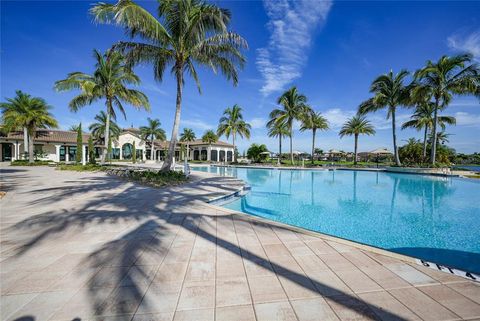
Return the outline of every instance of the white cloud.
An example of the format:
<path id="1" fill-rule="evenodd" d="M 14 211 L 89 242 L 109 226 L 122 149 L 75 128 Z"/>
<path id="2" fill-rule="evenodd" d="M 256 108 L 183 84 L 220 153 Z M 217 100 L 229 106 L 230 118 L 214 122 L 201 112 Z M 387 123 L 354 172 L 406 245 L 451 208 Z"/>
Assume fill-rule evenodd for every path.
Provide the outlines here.
<path id="1" fill-rule="evenodd" d="M 341 127 L 348 119 L 355 115 L 356 112 L 352 110 L 342 110 L 339 108 L 332 108 L 334 109 L 330 109 L 323 113 L 323 116 L 328 120 L 330 128 L 333 129 L 337 129 Z"/>
<path id="2" fill-rule="evenodd" d="M 345 122 L 356 114 L 356 110 L 343 110 L 339 108 L 333 108 L 323 112 L 323 116 L 329 121 L 329 125 L 331 129 L 335 130 L 341 128 Z M 391 129 L 391 119 L 386 119 L 386 114 L 379 112 L 378 113 L 366 115 L 367 119 L 372 123 L 376 130 L 382 130 Z M 402 123 L 409 119 L 410 115 L 396 112 L 396 120 L 397 128 L 401 126 Z"/>
<path id="3" fill-rule="evenodd" d="M 265 127 L 266 121 L 264 118 L 254 118 L 246 122 L 249 123 L 253 129 L 259 129 Z"/>
<path id="4" fill-rule="evenodd" d="M 203 121 L 198 119 L 192 120 L 182 119 L 181 122 L 181 127 L 191 127 L 195 129 L 206 130 L 214 129 L 216 127 Z"/>
<path id="5" fill-rule="evenodd" d="M 265 96 L 283 89 L 290 83 L 301 76 L 301 71 L 305 64 L 307 59 L 307 52 L 310 46 L 312 34 L 315 30 L 317 26 L 324 23 L 326 19 L 332 4 L 330 0 L 315 1 L 307 0 L 299 0 L 295 1 L 283 0 L 274 1 L 272 0 L 264 0 L 264 6 L 269 19 L 267 26 L 270 32 L 269 43 L 267 47 L 257 49 L 257 55 L 256 64 L 264 80 L 264 84 L 260 90 Z"/>
<path id="6" fill-rule="evenodd" d="M 480 29 L 467 35 L 458 35 L 458 34 L 450 36 L 447 40 L 448 42 L 448 46 L 452 49 L 459 51 L 471 53 L 474 57 L 475 60 L 480 61 Z"/>
<path id="7" fill-rule="evenodd" d="M 457 123 L 457 125 L 472 126 L 480 126 L 480 115 L 471 114 L 466 112 L 456 112 L 454 116 L 455 116 Z"/>

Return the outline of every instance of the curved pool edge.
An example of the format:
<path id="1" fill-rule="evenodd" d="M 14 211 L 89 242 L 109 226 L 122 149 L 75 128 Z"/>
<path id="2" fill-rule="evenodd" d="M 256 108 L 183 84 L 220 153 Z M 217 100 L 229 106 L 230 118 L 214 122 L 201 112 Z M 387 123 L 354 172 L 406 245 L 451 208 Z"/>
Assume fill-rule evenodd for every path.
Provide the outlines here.
<path id="1" fill-rule="evenodd" d="M 266 223 L 300 233 L 319 238 L 323 240 L 336 242 L 344 245 L 351 246 L 358 249 L 367 251 L 382 255 L 408 263 L 414 264 L 459 277 L 460 278 L 480 283 L 480 275 L 472 272 L 466 271 L 456 268 L 449 267 L 438 263 L 426 261 L 415 257 L 397 253 L 392 251 L 366 244 L 335 236 L 319 232 L 296 226 L 241 212 L 223 207 L 212 203 L 235 196 L 242 192 L 247 185 L 246 183 L 243 187 L 236 191 L 207 201 L 203 205 L 224 213 L 241 216 L 245 216 L 251 219 L 262 223 Z"/>

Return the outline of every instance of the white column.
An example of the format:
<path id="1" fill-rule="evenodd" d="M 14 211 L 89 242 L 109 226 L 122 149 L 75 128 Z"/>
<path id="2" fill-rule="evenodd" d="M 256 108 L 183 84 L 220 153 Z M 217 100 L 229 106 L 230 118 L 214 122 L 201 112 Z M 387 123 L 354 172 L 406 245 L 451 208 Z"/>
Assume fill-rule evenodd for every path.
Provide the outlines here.
<path id="1" fill-rule="evenodd" d="M 18 156 L 19 146 L 18 142 L 14 142 L 16 143 L 13 143 L 13 147 L 12 160 L 16 160 L 21 159 Z"/>
<path id="2" fill-rule="evenodd" d="M 144 147 L 142 151 L 142 160 L 145 161 L 146 159 L 146 145 L 144 145 Z"/>
<path id="3" fill-rule="evenodd" d="M 61 145 L 55 145 L 55 160 L 56 162 L 60 162 L 60 151 Z"/>
<path id="4" fill-rule="evenodd" d="M 211 161 L 211 146 L 208 146 L 207 149 L 207 161 Z"/>
<path id="5" fill-rule="evenodd" d="M 121 148 L 119 148 L 120 152 L 120 160 L 123 160 L 123 150 L 122 146 L 118 146 Z"/>
<path id="6" fill-rule="evenodd" d="M 82 145 L 82 165 L 86 165 L 87 151 L 86 145 Z"/>
<path id="7" fill-rule="evenodd" d="M 29 141 L 28 132 L 26 127 L 23 128 L 24 136 L 24 152 L 25 154 L 28 153 L 28 145 Z"/>
<path id="8" fill-rule="evenodd" d="M 65 146 L 65 162 L 69 163 L 68 162 L 70 161 L 69 152 L 69 146 Z"/>

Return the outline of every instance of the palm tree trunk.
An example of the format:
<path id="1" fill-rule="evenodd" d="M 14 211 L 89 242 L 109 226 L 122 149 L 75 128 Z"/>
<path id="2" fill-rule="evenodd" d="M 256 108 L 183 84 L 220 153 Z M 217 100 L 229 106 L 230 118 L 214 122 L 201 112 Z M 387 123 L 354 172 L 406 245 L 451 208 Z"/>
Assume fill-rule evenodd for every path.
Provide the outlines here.
<path id="1" fill-rule="evenodd" d="M 279 138 L 279 154 L 277 162 L 279 166 L 280 165 L 281 165 L 282 149 L 282 136 L 280 133 Z"/>
<path id="2" fill-rule="evenodd" d="M 434 118 L 433 124 L 433 128 L 431 148 L 431 164 L 434 165 L 436 160 L 436 156 L 437 136 L 437 129 L 438 115 L 439 99 L 435 98 Z"/>
<path id="3" fill-rule="evenodd" d="M 34 163 L 34 140 L 35 130 L 31 130 L 33 131 L 29 133 L 29 137 L 28 152 L 29 163 Z"/>
<path id="4" fill-rule="evenodd" d="M 156 159 L 156 155 L 154 147 L 154 139 L 152 135 L 151 144 L 151 161 L 152 159 L 155 163 Z"/>
<path id="5" fill-rule="evenodd" d="M 110 113 L 112 109 L 112 105 L 111 101 L 108 97 L 107 100 L 107 104 L 106 121 L 104 137 L 105 137 L 104 146 L 104 150 L 102 154 L 101 160 L 101 164 L 104 165 L 105 163 L 108 151 L 109 142 L 110 136 L 109 138 L 110 120 Z"/>
<path id="6" fill-rule="evenodd" d="M 396 129 L 395 114 L 395 110 L 396 109 L 392 108 L 392 128 L 393 140 L 394 154 L 395 162 L 397 166 L 401 166 L 401 163 L 399 158 L 398 151 L 396 136 Z"/>
<path id="7" fill-rule="evenodd" d="M 312 145 L 311 162 L 312 166 L 314 163 L 314 157 L 315 143 L 316 129 L 313 129 L 312 132 L 313 132 Z"/>
<path id="8" fill-rule="evenodd" d="M 28 132 L 27 127 L 25 127 L 23 128 L 24 134 L 24 157 L 22 158 L 26 158 L 27 153 L 28 154 L 29 147 L 28 143 L 29 145 Z"/>
<path id="9" fill-rule="evenodd" d="M 175 154 L 175 149 L 176 143 L 179 127 L 181 111 L 182 94 L 183 84 L 183 66 L 177 65 L 176 75 L 177 81 L 177 88 L 176 107 L 175 118 L 168 150 L 168 154 L 160 171 L 169 171 L 171 168 L 173 162 L 173 158 Z"/>
<path id="10" fill-rule="evenodd" d="M 290 131 L 290 152 L 291 160 L 291 164 L 294 165 L 293 148 L 293 136 L 292 129 L 292 125 L 291 123 L 289 127 Z"/>
<path id="11" fill-rule="evenodd" d="M 233 154 L 232 158 L 234 164 L 235 162 L 235 133 L 234 131 L 232 136 L 233 142 Z"/>
<path id="12" fill-rule="evenodd" d="M 188 140 L 186 146 L 187 147 L 186 154 L 186 158 L 188 162 L 189 159 L 189 145 Z M 219 156 L 218 154 L 217 157 Z"/>
<path id="13" fill-rule="evenodd" d="M 423 149 L 423 154 L 422 154 L 423 156 L 424 162 L 426 158 L 427 144 L 428 128 L 428 126 L 425 126 L 424 134 Z"/>
<path id="14" fill-rule="evenodd" d="M 360 135 L 356 134 L 355 133 L 354 140 L 354 166 L 358 165 L 357 164 L 357 156 L 358 140 L 358 136 Z"/>

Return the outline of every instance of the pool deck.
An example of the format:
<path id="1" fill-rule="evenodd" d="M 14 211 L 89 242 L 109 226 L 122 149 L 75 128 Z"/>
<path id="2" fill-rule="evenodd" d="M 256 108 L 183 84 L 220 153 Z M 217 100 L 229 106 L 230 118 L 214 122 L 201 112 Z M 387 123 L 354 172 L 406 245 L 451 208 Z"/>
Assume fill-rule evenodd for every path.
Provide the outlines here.
<path id="1" fill-rule="evenodd" d="M 231 193 L 241 188 L 242 182 L 226 177 L 217 177 L 207 173 L 195 173 L 191 183 L 162 189 L 156 189 L 99 173 L 60 171 L 47 167 L 13 167 L 0 165 L 2 189 L 8 192 L 0 201 L 1 252 L 0 257 L 0 320 L 92 321 L 97 320 L 229 320 L 461 320 L 480 320 L 480 284 L 458 277 L 330 239 L 209 205 L 205 201 Z"/>

